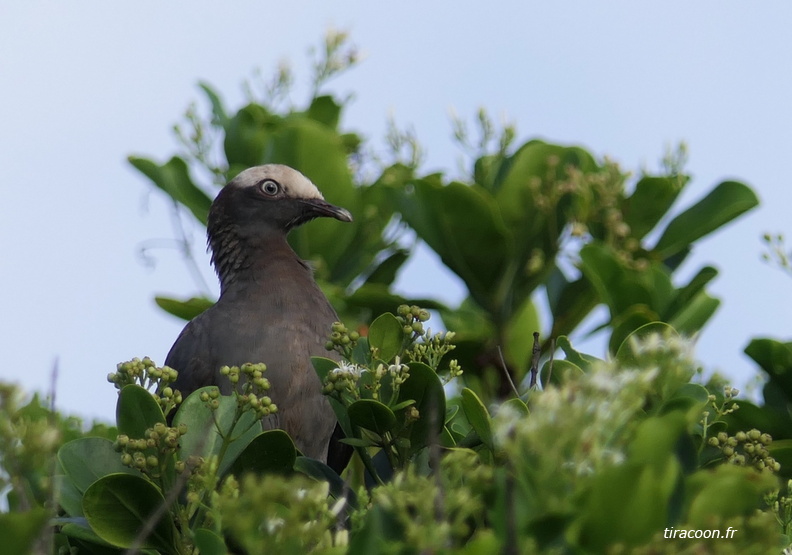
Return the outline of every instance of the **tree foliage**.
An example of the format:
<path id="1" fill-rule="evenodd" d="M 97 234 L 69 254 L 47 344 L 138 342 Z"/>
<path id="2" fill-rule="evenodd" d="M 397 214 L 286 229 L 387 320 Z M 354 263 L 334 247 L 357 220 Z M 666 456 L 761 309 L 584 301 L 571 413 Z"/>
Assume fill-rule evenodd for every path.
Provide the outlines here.
<path id="1" fill-rule="evenodd" d="M 283 66 L 269 84 L 248 86 L 248 103 L 232 110 L 209 84 L 200 85 L 210 113 L 191 107 L 177 130 L 183 149 L 162 162 L 135 155 L 128 160 L 185 215 L 204 225 L 215 190 L 248 166 L 277 162 L 295 167 L 317 184 L 329 200 L 352 211 L 356 222 L 342 228 L 318 221 L 292 232 L 289 240 L 299 255 L 315 264 L 317 280 L 340 314 L 327 343 L 344 361 L 314 357 L 313 364 L 354 455 L 341 476 L 319 461 L 302 456 L 284 431 L 262 429 L 260 418 L 278 410 L 269 397 L 265 361 L 222 370 L 234 383 L 233 395 L 221 396 L 216 388 L 202 388 L 185 399 L 170 387 L 175 375 L 146 358 L 125 363 L 108 377 L 118 390 L 117 428 L 96 427 L 88 432 L 33 399 L 23 404 L 12 387 L 0 390 L 0 462 L 8 512 L 0 514 L 0 527 L 11 551 L 113 553 L 127 550 L 169 554 L 245 552 L 388 553 L 678 553 L 682 552 L 767 553 L 789 546 L 792 521 L 792 475 L 792 344 L 768 338 L 754 339 L 745 350 L 768 377 L 762 406 L 736 399 L 738 391 L 714 379 L 704 385 L 688 339 L 703 330 L 721 302 L 706 291 L 718 271 L 707 265 L 682 282 L 676 272 L 698 241 L 758 205 L 755 193 L 743 183 L 723 180 L 692 205 L 677 207 L 676 200 L 687 185 L 684 147 L 665 158 L 664 171 L 631 176 L 610 159 L 600 158 L 581 147 L 530 140 L 517 145 L 515 128 L 496 129 L 483 109 L 477 116 L 480 139 L 474 140 L 461 119 L 454 120 L 454 136 L 469 156 L 463 174 L 422 172 L 420 147 L 413 134 L 390 127 L 387 154 L 377 155 L 359 132 L 342 127 L 347 100 L 326 92 L 326 81 L 355 65 L 356 55 L 343 34 L 330 34 L 315 61 L 310 100 L 300 105 L 290 99 L 291 72 Z M 415 249 L 410 234 L 426 244 L 466 287 L 467 297 L 456 307 L 431 299 L 408 299 L 393 292 L 394 280 Z M 609 313 L 594 329 L 608 336 L 608 351 L 603 359 L 578 351 L 571 341 L 598 305 Z M 157 296 L 159 307 L 180 318 L 191 319 L 213 303 L 205 291 L 194 297 Z M 688 537 L 691 531 L 738 531 L 730 538 Z M 427 323 L 433 313 L 450 332 L 432 332 Z M 193 265 L 189 243 L 184 244 L 185 263 Z"/>

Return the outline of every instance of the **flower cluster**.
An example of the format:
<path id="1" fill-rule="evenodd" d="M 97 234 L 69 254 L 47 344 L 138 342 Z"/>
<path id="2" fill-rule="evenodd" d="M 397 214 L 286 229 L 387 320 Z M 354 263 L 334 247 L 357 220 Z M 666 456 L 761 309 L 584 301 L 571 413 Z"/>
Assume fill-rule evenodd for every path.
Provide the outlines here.
<path id="1" fill-rule="evenodd" d="M 739 431 L 734 436 L 730 436 L 725 432 L 721 432 L 708 440 L 709 445 L 719 448 L 728 461 L 739 466 L 751 466 L 760 471 L 778 472 L 782 466 L 769 454 L 768 446 L 772 443 L 772 438 L 768 433 L 763 433 L 756 429 L 752 429 L 747 432 Z"/>
<path id="2" fill-rule="evenodd" d="M 156 388 L 155 397 L 165 414 L 183 401 L 181 393 L 169 386 L 177 379 L 178 371 L 166 366 L 158 367 L 148 356 L 141 359 L 136 357 L 129 361 L 117 364 L 117 372 L 107 374 L 107 381 L 111 383 L 120 391 L 125 386 L 131 384 L 137 384 L 147 389 Z"/>
<path id="3" fill-rule="evenodd" d="M 405 337 L 409 339 L 403 356 L 406 360 L 412 362 L 422 362 L 435 369 L 439 367 L 440 362 L 446 354 L 455 349 L 453 342 L 455 336 L 455 332 L 441 332 L 433 334 L 431 328 L 424 329 L 424 324 L 432 317 L 428 311 L 417 306 L 400 305 L 397 310 L 397 320 L 402 324 Z M 461 375 L 463 371 L 456 360 L 451 360 L 444 381 L 446 383 Z"/>
<path id="4" fill-rule="evenodd" d="M 147 429 L 144 434 L 144 438 L 134 439 L 124 434 L 118 435 L 114 445 L 116 451 L 121 452 L 121 462 L 125 465 L 135 469 L 154 478 L 159 478 L 164 471 L 164 467 L 170 459 L 170 456 L 179 448 L 179 440 L 187 431 L 187 425 L 182 423 L 177 427 L 169 427 L 163 423 L 158 423 L 153 427 Z"/>
<path id="5" fill-rule="evenodd" d="M 223 366 L 220 371 L 221 375 L 226 376 L 232 384 L 237 395 L 237 402 L 243 411 L 249 409 L 255 411 L 258 417 L 262 418 L 278 412 L 278 407 L 266 393 L 270 390 L 271 384 L 263 375 L 267 368 L 264 363 L 246 363 L 241 366 Z M 217 401 L 217 397 L 213 397 L 210 402 Z"/>
<path id="6" fill-rule="evenodd" d="M 326 350 L 338 352 L 342 357 L 348 360 L 352 355 L 352 351 L 360 338 L 360 334 L 355 331 L 350 331 L 342 322 L 336 322 L 332 324 L 330 337 L 325 346 Z"/>
<path id="7" fill-rule="evenodd" d="M 225 480 L 216 499 L 217 513 L 222 516 L 223 527 L 247 553 L 288 553 L 329 552 L 334 548 L 347 546 L 348 533 L 342 526 L 340 530 L 335 524 L 346 505 L 345 497 L 335 502 L 329 495 L 328 482 L 316 482 L 300 475 L 287 477 L 272 475 L 261 476 L 247 475 L 238 481 L 232 476 Z"/>

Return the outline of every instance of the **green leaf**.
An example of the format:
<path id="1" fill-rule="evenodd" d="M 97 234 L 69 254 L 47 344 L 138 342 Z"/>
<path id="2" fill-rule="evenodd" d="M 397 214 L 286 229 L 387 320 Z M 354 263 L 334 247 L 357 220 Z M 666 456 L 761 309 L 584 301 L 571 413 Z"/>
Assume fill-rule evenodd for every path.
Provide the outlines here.
<path id="1" fill-rule="evenodd" d="M 98 536 L 90 527 L 87 520 L 83 519 L 78 523 L 69 522 L 63 525 L 61 529 L 62 533 L 69 538 L 71 544 L 75 544 L 79 549 L 78 553 L 82 554 L 84 552 L 93 555 L 117 555 L 120 553 L 118 549 Z M 82 513 L 82 507 L 79 512 Z M 80 500 L 82 503 L 82 496 Z"/>
<path id="2" fill-rule="evenodd" d="M 354 491 L 332 468 L 318 460 L 302 456 L 298 456 L 294 465 L 294 470 L 302 473 L 318 481 L 324 481 L 328 482 L 330 487 L 329 491 L 332 496 L 337 499 L 346 496 L 348 502 L 353 509 L 358 507 L 357 497 Z"/>
<path id="3" fill-rule="evenodd" d="M 36 540 L 52 531 L 45 531 L 50 515 L 50 511 L 43 508 L 34 508 L 29 511 L 21 512 L 0 513 L 0 530 L 2 530 L 2 544 L 0 544 L 0 555 L 12 555 L 28 553 L 33 553 L 32 548 Z"/>
<path id="4" fill-rule="evenodd" d="M 384 404 L 372 399 L 362 399 L 356 401 L 349 405 L 347 411 L 352 424 L 374 432 L 382 437 L 384 434 L 393 430 L 397 423 L 396 415 Z"/>
<path id="5" fill-rule="evenodd" d="M 388 286 L 392 284 L 395 279 L 397 274 L 409 257 L 410 251 L 403 249 L 398 249 L 388 256 L 373 269 L 366 279 L 366 284 L 382 284 Z M 418 306 L 424 306 L 422 303 Z"/>
<path id="6" fill-rule="evenodd" d="M 592 242 L 583 247 L 580 252 L 582 271 L 595 288 L 602 302 L 608 305 L 614 319 L 635 305 L 644 305 L 652 311 L 658 314 L 662 313 L 670 303 L 674 290 L 668 271 L 660 263 L 652 262 L 648 269 L 641 271 L 626 267 L 619 259 L 617 254 L 612 247 L 598 242 Z"/>
<path id="7" fill-rule="evenodd" d="M 77 439 L 63 445 L 58 452 L 58 459 L 66 475 L 79 492 L 84 493 L 93 482 L 109 474 L 124 473 L 140 476 L 138 472 L 121 464 L 121 454 L 116 452 L 111 441 L 103 438 L 90 437 Z"/>
<path id="8" fill-rule="evenodd" d="M 594 476 L 591 491 L 580 514 L 582 522 L 580 544 L 586 546 L 586 552 L 606 552 L 606 546 L 619 542 L 634 546 L 645 542 L 667 523 L 668 506 L 680 473 L 680 465 L 672 455 L 662 459 L 646 463 L 629 462 L 618 466 L 605 468 Z"/>
<path id="9" fill-rule="evenodd" d="M 578 352 L 578 351 L 573 348 L 568 337 L 564 336 L 559 336 L 556 343 L 558 348 L 562 349 L 566 357 L 566 360 L 574 364 L 585 372 L 589 370 L 593 364 L 603 362 L 602 360 L 594 356 Z"/>
<path id="10" fill-rule="evenodd" d="M 530 412 L 528 407 L 522 399 L 514 397 L 507 400 L 502 403 L 501 407 L 507 407 L 513 410 L 522 416 L 528 416 Z"/>
<path id="11" fill-rule="evenodd" d="M 674 455 L 674 451 L 679 438 L 685 431 L 688 424 L 684 414 L 680 411 L 675 411 L 659 416 L 650 417 L 640 422 L 635 432 L 634 438 L 629 447 L 629 457 L 631 461 L 649 464 L 661 463 Z M 673 484 L 669 484 L 669 489 L 673 489 Z"/>
<path id="12" fill-rule="evenodd" d="M 268 140 L 266 155 L 261 163 L 279 163 L 288 165 L 300 171 L 318 186 L 327 200 L 350 211 L 358 219 L 361 206 L 361 193 L 355 188 L 348 163 L 346 149 L 338 133 L 324 125 L 302 115 L 293 114 L 282 121 Z M 289 243 L 303 259 L 320 261 L 330 269 L 342 264 L 348 246 L 356 234 L 358 223 L 343 223 L 331 218 L 320 218 L 289 233 Z"/>
<path id="13" fill-rule="evenodd" d="M 228 550 L 222 538 L 214 532 L 204 528 L 198 528 L 194 533 L 195 546 L 197 547 L 201 555 L 227 555 Z"/>
<path id="14" fill-rule="evenodd" d="M 609 342 L 608 348 L 611 355 L 615 354 L 626 339 L 630 335 L 637 330 L 646 325 L 657 322 L 659 318 L 658 314 L 645 305 L 641 304 L 637 304 L 630 307 L 612 319 L 611 325 L 613 329 Z"/>
<path id="15" fill-rule="evenodd" d="M 561 270 L 555 269 L 546 280 L 545 285 L 548 302 L 553 319 L 553 324 L 550 337 L 558 337 L 570 334 L 596 306 L 598 302 L 597 295 L 589 280 L 584 276 L 572 282 L 568 281 Z"/>
<path id="16" fill-rule="evenodd" d="M 239 476 L 246 472 L 251 472 L 259 474 L 269 473 L 288 474 L 292 473 L 297 454 L 295 446 L 291 438 L 285 431 L 278 429 L 264 431 L 256 436 L 240 453 L 230 468 L 230 473 Z"/>
<path id="17" fill-rule="evenodd" d="M 214 301 L 203 297 L 192 297 L 186 300 L 182 300 L 160 296 L 156 296 L 154 300 L 159 307 L 166 312 L 184 320 L 189 321 L 196 317 L 209 308 L 214 305 Z"/>
<path id="18" fill-rule="evenodd" d="M 685 249 L 692 243 L 722 226 L 758 205 L 758 199 L 755 193 L 748 187 L 741 183 L 733 181 L 724 181 L 717 186 L 704 198 L 673 219 L 669 224 L 653 250 L 663 258 L 668 257 Z"/>
<path id="19" fill-rule="evenodd" d="M 86 490 L 83 501 L 83 511 L 91 527 L 98 536 L 109 543 L 118 547 L 127 548 L 133 544 L 141 529 L 165 502 L 161 492 L 152 484 L 143 478 L 126 474 L 112 474 L 99 479 Z M 145 538 L 141 547 L 157 549 L 174 554 L 179 553 L 174 544 L 174 528 L 166 510 L 153 527 L 151 533 Z"/>
<path id="20" fill-rule="evenodd" d="M 442 383 L 436 373 L 428 366 L 422 363 L 413 362 L 408 364 L 409 370 L 409 376 L 405 382 L 400 385 L 397 403 L 403 403 L 408 400 L 413 400 L 420 416 L 418 420 L 409 425 L 400 435 L 404 438 L 405 432 L 410 442 L 410 456 L 432 442 L 436 441 L 443 429 L 446 410 L 446 403 L 445 394 Z M 397 420 L 403 422 L 406 409 L 402 409 L 396 413 Z"/>
<path id="21" fill-rule="evenodd" d="M 228 120 L 228 116 L 223 106 L 222 101 L 217 93 L 212 86 L 207 83 L 202 81 L 203 82 L 199 82 L 199 86 L 207 97 L 212 107 L 212 112 L 213 116 L 212 121 L 213 125 L 225 126 Z"/>
<path id="22" fill-rule="evenodd" d="M 640 239 L 653 229 L 668 211 L 687 182 L 687 178 L 682 176 L 644 176 L 638 181 L 632 194 L 629 198 L 625 199 L 622 211 L 624 215 L 624 222 L 631 228 L 631 236 Z"/>
<path id="23" fill-rule="evenodd" d="M 233 116 L 227 119 L 225 126 L 224 151 L 229 165 L 229 173 L 231 178 L 244 169 L 265 163 L 264 155 L 267 145 L 272 133 L 282 119 L 270 113 L 267 109 L 260 105 L 252 103 L 243 107 Z"/>
<path id="24" fill-rule="evenodd" d="M 665 339 L 672 337 L 678 337 L 678 334 L 672 326 L 662 322 L 651 322 L 637 328 L 623 340 L 616 353 L 615 358 L 623 368 L 638 365 L 638 360 L 632 344 L 633 341 L 644 339 L 655 334 L 659 335 Z"/>
<path id="25" fill-rule="evenodd" d="M 159 188 L 167 194 L 175 201 L 181 204 L 191 211 L 197 220 L 206 225 L 209 211 L 212 200 L 207 194 L 194 184 L 189 174 L 187 163 L 181 158 L 177 156 L 172 157 L 167 163 L 160 165 L 148 159 L 131 156 L 127 158 L 132 166 L 145 175 Z"/>
<path id="26" fill-rule="evenodd" d="M 544 363 L 540 371 L 540 378 L 542 385 L 546 387 L 551 384 L 561 386 L 571 381 L 584 374 L 583 370 L 578 366 L 568 360 L 556 359 L 551 362 L 549 360 Z"/>
<path id="27" fill-rule="evenodd" d="M 338 368 L 338 361 L 324 357 L 312 356 L 311 359 L 312 364 L 319 378 L 320 382 L 324 383 L 329 373 Z"/>
<path id="28" fill-rule="evenodd" d="M 400 211 L 405 221 L 440 257 L 444 264 L 460 277 L 466 284 L 473 298 L 482 306 L 490 308 L 498 305 L 497 293 L 499 284 L 512 257 L 512 239 L 501 217 L 499 209 L 492 196 L 480 186 L 470 186 L 456 182 L 443 186 L 435 179 L 425 178 L 413 182 L 413 193 L 402 196 L 399 200 Z"/>
<path id="29" fill-rule="evenodd" d="M 332 96 L 320 96 L 314 98 L 306 114 L 310 118 L 334 130 L 338 127 L 339 120 L 342 106 L 337 103 Z"/>
<path id="30" fill-rule="evenodd" d="M 769 375 L 770 381 L 776 384 L 783 392 L 788 400 L 792 400 L 792 342 L 785 343 L 769 338 L 754 338 L 743 351 L 752 359 Z"/>
<path id="31" fill-rule="evenodd" d="M 491 419 L 489 412 L 475 392 L 467 388 L 463 388 L 461 395 L 461 403 L 462 409 L 469 422 L 481 440 L 490 450 L 494 450 L 494 446 Z"/>
<path id="32" fill-rule="evenodd" d="M 762 507 L 762 499 L 765 494 L 778 488 L 777 477 L 770 473 L 758 473 L 750 467 L 739 467 L 728 463 L 712 469 L 700 470 L 688 478 L 686 491 L 690 499 L 687 522 L 693 528 L 705 528 L 716 518 L 722 522 L 734 517 L 752 515 Z"/>
<path id="33" fill-rule="evenodd" d="M 136 384 L 130 384 L 123 387 L 119 394 L 116 409 L 116 416 L 119 434 L 124 434 L 134 439 L 146 439 L 145 433 L 148 428 L 153 428 L 156 423 L 166 424 L 166 420 L 159 405 L 150 392 Z"/>
<path id="34" fill-rule="evenodd" d="M 523 377 L 530 366 L 533 344 L 532 337 L 533 333 L 541 331 L 541 327 L 537 310 L 531 298 L 527 297 L 523 303 L 514 313 L 506 326 L 504 353 L 508 361 L 516 365 L 519 370 L 515 381 L 519 381 Z"/>
<path id="35" fill-rule="evenodd" d="M 54 475 L 54 486 L 56 494 L 56 499 L 58 504 L 67 515 L 74 517 L 82 516 L 82 492 L 78 490 L 74 483 L 68 476 L 61 474 Z"/>
<path id="36" fill-rule="evenodd" d="M 213 387 L 204 387 L 193 392 L 182 403 L 174 417 L 173 427 L 185 423 L 189 432 L 180 438 L 180 450 L 176 453 L 180 460 L 186 460 L 191 454 L 207 458 L 220 453 L 224 437 L 230 437 L 230 443 L 219 465 L 219 475 L 226 473 L 237 457 L 262 430 L 261 424 L 252 411 L 245 411 L 235 425 L 237 402 L 233 396 L 219 396 L 219 408 L 213 412 L 200 400 L 200 393 L 214 389 Z"/>
<path id="37" fill-rule="evenodd" d="M 375 357 L 381 360 L 385 363 L 389 363 L 394 357 L 400 353 L 402 347 L 404 336 L 403 327 L 398 321 L 394 315 L 390 313 L 383 313 L 373 321 L 369 329 L 368 335 L 370 348 L 376 350 Z"/>

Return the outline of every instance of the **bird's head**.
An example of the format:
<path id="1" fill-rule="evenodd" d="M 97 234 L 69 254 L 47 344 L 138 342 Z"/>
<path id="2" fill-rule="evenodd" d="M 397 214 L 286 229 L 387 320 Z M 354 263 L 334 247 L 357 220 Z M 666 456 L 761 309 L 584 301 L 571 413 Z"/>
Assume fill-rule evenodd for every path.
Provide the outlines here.
<path id="1" fill-rule="evenodd" d="M 308 178 L 298 171 L 284 165 L 270 164 L 250 168 L 240 173 L 223 188 L 211 206 L 208 223 L 208 229 L 210 237 L 215 226 L 231 224 L 237 226 L 245 235 L 278 230 L 286 233 L 293 228 L 317 217 L 330 217 L 346 222 L 352 222 L 352 216 L 346 209 L 335 206 L 325 201 L 320 191 Z"/>
<path id="2" fill-rule="evenodd" d="M 207 227 L 208 241 L 212 251 L 214 263 L 222 282 L 226 271 L 240 262 L 240 257 L 245 257 L 243 243 L 249 248 L 258 245 L 266 246 L 269 242 L 284 237 L 292 229 L 317 217 L 330 217 L 346 222 L 352 222 L 352 215 L 345 209 L 326 202 L 317 187 L 300 172 L 284 165 L 270 164 L 250 168 L 240 173 L 221 190 L 210 208 Z"/>

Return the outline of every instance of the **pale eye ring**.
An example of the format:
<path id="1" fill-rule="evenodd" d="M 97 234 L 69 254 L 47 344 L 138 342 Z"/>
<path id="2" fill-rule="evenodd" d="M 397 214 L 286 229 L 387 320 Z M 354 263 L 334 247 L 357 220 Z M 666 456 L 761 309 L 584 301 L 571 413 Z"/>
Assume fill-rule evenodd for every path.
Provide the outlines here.
<path id="1" fill-rule="evenodd" d="M 267 179 L 260 184 L 260 188 L 265 195 L 273 196 L 277 194 L 280 190 L 280 186 L 275 180 Z"/>

